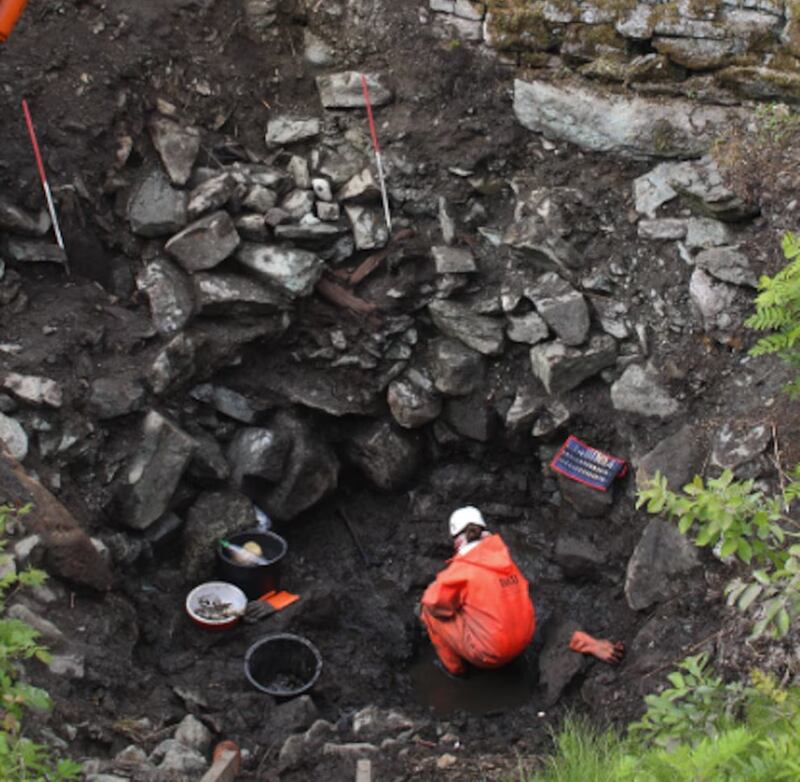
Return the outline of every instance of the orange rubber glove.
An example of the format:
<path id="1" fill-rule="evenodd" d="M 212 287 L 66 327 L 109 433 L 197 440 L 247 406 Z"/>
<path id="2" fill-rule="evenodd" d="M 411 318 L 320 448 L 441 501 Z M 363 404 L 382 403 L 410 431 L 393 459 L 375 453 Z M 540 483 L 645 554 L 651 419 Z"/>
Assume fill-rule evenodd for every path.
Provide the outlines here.
<path id="1" fill-rule="evenodd" d="M 576 631 L 573 635 L 569 647 L 571 650 L 579 653 L 591 655 L 604 662 L 611 664 L 616 664 L 620 663 L 624 656 L 625 651 L 623 642 L 614 642 L 604 639 L 597 639 L 582 631 Z"/>

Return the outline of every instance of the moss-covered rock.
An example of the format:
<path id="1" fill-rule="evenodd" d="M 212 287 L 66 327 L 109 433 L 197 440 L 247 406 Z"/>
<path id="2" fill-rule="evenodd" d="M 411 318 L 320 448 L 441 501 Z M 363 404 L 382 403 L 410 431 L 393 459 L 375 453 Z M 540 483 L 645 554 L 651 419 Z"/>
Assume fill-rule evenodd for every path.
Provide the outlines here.
<path id="1" fill-rule="evenodd" d="M 800 103 L 800 73 L 761 66 L 732 66 L 724 69 L 717 74 L 717 80 L 722 85 L 745 97 L 760 99 L 778 99 L 793 103 Z"/>
<path id="2" fill-rule="evenodd" d="M 607 55 L 600 57 L 585 65 L 579 68 L 579 73 L 586 78 L 615 83 L 623 83 L 626 79 L 628 65 L 627 61 L 624 57 Z"/>
<path id="3" fill-rule="evenodd" d="M 628 41 L 617 32 L 611 24 L 601 25 L 571 24 L 567 26 L 566 36 L 561 48 L 561 54 L 567 62 L 580 63 L 592 61 L 601 57 L 626 55 L 628 47 Z"/>
<path id="4" fill-rule="evenodd" d="M 629 84 L 635 83 L 650 82 L 660 83 L 665 82 L 681 82 L 686 76 L 686 70 L 670 61 L 665 55 L 651 54 L 653 53 L 637 57 L 630 61 L 626 69 L 625 82 Z"/>
<path id="5" fill-rule="evenodd" d="M 657 52 L 666 56 L 673 62 L 690 70 L 704 70 L 722 67 L 730 63 L 731 56 L 738 53 L 741 48 L 739 42 L 732 40 L 717 40 L 695 39 L 669 38 L 655 37 L 652 43 L 653 47 Z"/>
<path id="6" fill-rule="evenodd" d="M 559 28 L 546 21 L 543 17 L 541 8 L 534 5 L 521 2 L 508 2 L 507 8 L 499 7 L 499 3 L 491 3 L 487 14 L 485 28 L 488 45 L 501 51 L 546 51 L 554 47 L 559 41 Z"/>

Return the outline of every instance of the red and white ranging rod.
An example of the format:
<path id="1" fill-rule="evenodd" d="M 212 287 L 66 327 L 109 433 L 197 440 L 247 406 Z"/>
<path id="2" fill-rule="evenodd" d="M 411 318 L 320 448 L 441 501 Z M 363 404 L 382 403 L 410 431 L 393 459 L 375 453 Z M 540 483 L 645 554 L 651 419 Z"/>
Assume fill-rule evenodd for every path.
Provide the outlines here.
<path id="1" fill-rule="evenodd" d="M 373 113 L 366 76 L 361 73 L 361 83 L 366 106 L 371 137 L 375 153 L 379 180 L 386 223 L 390 236 L 392 229 L 392 224 L 381 153 L 376 130 Z"/>
<path id="2" fill-rule="evenodd" d="M 27 101 L 23 98 L 22 106 L 36 162 L 52 223 L 57 243 L 61 250 L 66 250 L 58 221 L 50 188 L 48 183 L 40 150 Z"/>

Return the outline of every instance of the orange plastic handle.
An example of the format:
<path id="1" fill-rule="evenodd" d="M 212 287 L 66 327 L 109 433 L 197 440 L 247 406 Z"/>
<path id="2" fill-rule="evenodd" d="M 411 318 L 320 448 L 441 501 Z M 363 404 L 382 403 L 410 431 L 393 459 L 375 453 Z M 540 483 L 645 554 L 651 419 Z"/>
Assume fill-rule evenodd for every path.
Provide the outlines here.
<path id="1" fill-rule="evenodd" d="M 27 4 L 28 0 L 0 0 L 0 43 L 5 42 L 12 31 Z"/>

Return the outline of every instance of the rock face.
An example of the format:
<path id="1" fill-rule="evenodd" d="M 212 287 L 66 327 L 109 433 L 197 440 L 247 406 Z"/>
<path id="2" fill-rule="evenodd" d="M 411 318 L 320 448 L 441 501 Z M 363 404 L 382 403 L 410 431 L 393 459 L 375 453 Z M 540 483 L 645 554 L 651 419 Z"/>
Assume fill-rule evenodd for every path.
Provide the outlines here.
<path id="1" fill-rule="evenodd" d="M 418 468 L 422 450 L 420 441 L 412 435 L 394 427 L 387 421 L 368 424 L 355 433 L 349 441 L 346 450 L 347 456 L 360 470 L 371 483 L 382 490 L 397 490 L 409 481 Z"/>
<path id="2" fill-rule="evenodd" d="M 611 387 L 611 397 L 614 408 L 619 411 L 632 413 L 644 416 L 666 418 L 676 413 L 679 408 L 679 403 L 669 395 L 667 391 L 662 387 L 659 376 L 654 367 L 635 364 L 628 367 L 623 374 Z"/>
<path id="3" fill-rule="evenodd" d="M 237 532 L 255 528 L 256 521 L 252 503 L 247 497 L 237 491 L 224 491 L 220 492 L 206 492 L 201 495 L 189 510 L 183 532 L 183 553 L 181 564 L 184 577 L 190 584 L 213 577 L 216 547 L 219 540 Z"/>
<path id="4" fill-rule="evenodd" d="M 521 124 L 529 129 L 552 138 L 568 141 L 588 150 L 613 153 L 636 158 L 661 157 L 688 157 L 702 155 L 740 112 L 735 109 L 698 105 L 685 100 L 651 99 L 635 96 L 604 96 L 576 84 L 557 84 L 540 81 L 529 82 L 517 79 L 514 85 L 514 111 Z"/>
<path id="5" fill-rule="evenodd" d="M 0 445 L 0 504 L 10 503 L 18 507 L 28 504 L 32 505 L 31 511 L 25 518 L 25 529 L 40 536 L 45 550 L 45 568 L 54 575 L 80 586 L 86 586 L 103 592 L 111 588 L 112 574 L 108 564 L 68 510 L 48 491 L 37 481 L 28 476 L 20 464 Z"/>
<path id="6" fill-rule="evenodd" d="M 133 529 L 146 529 L 166 513 L 175 490 L 193 452 L 194 444 L 192 438 L 156 411 L 150 411 L 144 419 L 141 442 L 136 450 L 126 472 L 121 493 L 121 521 Z"/>
<path id="7" fill-rule="evenodd" d="M 189 272 L 203 271 L 212 268 L 220 263 L 234 252 L 240 243 L 240 239 L 233 222 L 227 212 L 218 211 L 193 223 L 170 239 L 165 246 L 165 251 L 179 262 L 184 269 Z"/>
<path id="8" fill-rule="evenodd" d="M 634 610 L 643 610 L 656 603 L 669 599 L 685 588 L 684 577 L 700 565 L 697 550 L 690 541 L 678 531 L 676 524 L 653 518 L 648 524 L 628 563 L 626 575 L 625 593 L 628 604 Z"/>
<path id="9" fill-rule="evenodd" d="M 131 194 L 128 206 L 128 216 L 133 233 L 146 237 L 157 237 L 171 235 L 185 226 L 188 219 L 186 194 L 173 188 L 165 175 L 159 170 L 155 170 L 143 178 Z"/>

